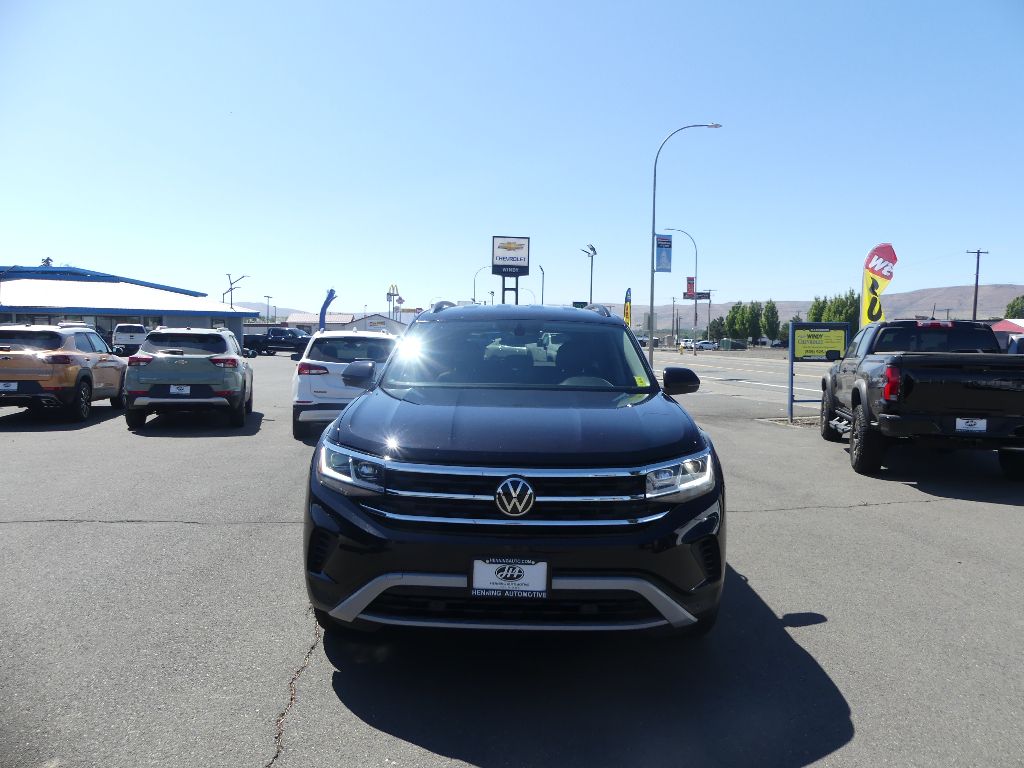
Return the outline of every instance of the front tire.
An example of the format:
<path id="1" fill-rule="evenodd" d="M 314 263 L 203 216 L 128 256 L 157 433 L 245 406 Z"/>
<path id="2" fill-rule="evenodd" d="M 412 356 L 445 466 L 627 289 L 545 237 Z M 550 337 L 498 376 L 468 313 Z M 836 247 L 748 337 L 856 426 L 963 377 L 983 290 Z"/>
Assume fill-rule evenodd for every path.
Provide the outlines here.
<path id="1" fill-rule="evenodd" d="M 125 383 L 123 378 L 122 378 L 119 385 L 119 394 L 116 396 L 109 399 L 109 402 L 112 407 L 119 410 L 123 410 L 127 408 L 127 396 L 125 390 Z"/>
<path id="2" fill-rule="evenodd" d="M 1024 481 L 1024 452 L 1019 451 L 999 450 L 998 455 L 1001 468 L 1006 478 L 1015 481 L 1020 482 Z"/>
<path id="3" fill-rule="evenodd" d="M 246 414 L 250 414 L 253 413 L 254 405 L 254 392 L 250 388 L 248 400 L 246 400 L 245 411 Z"/>
<path id="4" fill-rule="evenodd" d="M 871 429 L 866 407 L 861 403 L 854 407 L 852 425 L 850 433 L 850 459 L 852 468 L 859 474 L 868 475 L 876 474 L 880 469 L 884 452 L 884 437 L 875 430 Z"/>
<path id="5" fill-rule="evenodd" d="M 76 386 L 75 394 L 73 399 L 67 408 L 67 413 L 72 420 L 78 422 L 83 422 L 87 420 L 91 414 L 92 402 L 92 384 L 86 379 L 81 379 Z"/>
<path id="6" fill-rule="evenodd" d="M 823 392 L 821 404 L 819 430 L 822 438 L 830 442 L 841 442 L 843 438 L 841 433 L 830 425 L 831 420 L 836 418 L 833 399 L 830 392 L 827 390 Z"/>

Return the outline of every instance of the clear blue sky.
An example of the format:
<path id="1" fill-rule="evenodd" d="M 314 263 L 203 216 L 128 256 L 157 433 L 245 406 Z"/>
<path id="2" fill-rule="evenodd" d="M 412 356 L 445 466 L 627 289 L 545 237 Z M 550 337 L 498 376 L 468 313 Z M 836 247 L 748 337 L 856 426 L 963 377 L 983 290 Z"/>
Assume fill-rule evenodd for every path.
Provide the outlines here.
<path id="1" fill-rule="evenodd" d="M 629 286 L 638 305 L 648 302 L 652 166 L 659 143 L 672 130 L 687 123 L 720 122 L 722 130 L 687 129 L 668 142 L 659 161 L 658 228 L 686 228 L 700 246 L 699 289 L 716 289 L 715 301 L 804 299 L 859 288 L 861 265 L 872 245 L 892 241 L 899 259 L 890 292 L 974 283 L 973 248 L 983 248 L 981 283 L 1024 283 L 1024 4 L 1018 0 L 891 2 L 448 3 L 60 2 L 6 0 L 0 4 L 0 263 L 38 264 L 41 258 L 221 294 L 229 274 L 244 275 L 235 299 L 316 310 L 330 286 L 339 292 L 334 310 L 382 309 L 388 285 L 396 283 L 409 306 L 471 298 L 474 271 L 490 263 L 491 235 L 530 236 L 533 271 L 521 284 L 540 298 L 543 264 L 548 304 L 587 298 L 588 261 L 579 248 L 595 244 L 594 293 L 597 301 L 619 302 Z M 680 296 L 693 264 L 692 245 L 678 234 L 673 273 L 657 275 L 656 303 Z M 477 280 L 477 298 L 501 285 L 486 269 Z"/>

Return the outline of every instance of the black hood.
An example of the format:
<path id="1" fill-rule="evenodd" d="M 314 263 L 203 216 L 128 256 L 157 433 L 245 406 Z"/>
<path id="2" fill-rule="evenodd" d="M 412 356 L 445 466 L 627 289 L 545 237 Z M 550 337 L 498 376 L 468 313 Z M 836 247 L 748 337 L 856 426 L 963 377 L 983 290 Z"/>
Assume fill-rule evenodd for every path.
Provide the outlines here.
<path id="1" fill-rule="evenodd" d="M 680 405 L 661 392 L 638 394 L 616 392 L 450 388 L 428 388 L 388 391 L 378 388 L 358 398 L 342 414 L 329 431 L 331 441 L 372 455 L 387 455 L 400 461 L 471 466 L 559 467 L 621 467 L 648 464 L 694 453 L 706 447 L 705 441 L 692 419 Z"/>

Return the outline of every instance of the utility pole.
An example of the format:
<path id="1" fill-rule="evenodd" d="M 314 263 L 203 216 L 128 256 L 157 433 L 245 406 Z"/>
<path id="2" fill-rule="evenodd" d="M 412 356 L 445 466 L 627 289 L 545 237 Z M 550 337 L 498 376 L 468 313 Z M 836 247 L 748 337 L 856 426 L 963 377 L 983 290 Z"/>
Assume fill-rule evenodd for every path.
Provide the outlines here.
<path id="1" fill-rule="evenodd" d="M 270 299 L 273 297 L 270 295 L 264 295 L 267 301 L 267 307 L 266 320 L 269 325 L 270 322 Z"/>
<path id="2" fill-rule="evenodd" d="M 542 286 L 541 305 L 544 305 L 544 295 L 545 275 L 545 271 L 542 265 L 538 265 L 542 275 Z"/>
<path id="3" fill-rule="evenodd" d="M 676 297 L 672 296 L 672 316 L 673 320 L 672 329 L 673 345 L 678 344 L 677 324 L 676 303 Z"/>
<path id="4" fill-rule="evenodd" d="M 972 320 L 977 320 L 977 304 L 980 264 L 980 255 L 984 254 L 988 255 L 988 251 L 982 251 L 978 250 L 972 251 L 969 250 L 965 252 L 969 254 L 972 253 L 976 255 L 976 271 L 974 291 L 974 296 L 972 316 Z"/>

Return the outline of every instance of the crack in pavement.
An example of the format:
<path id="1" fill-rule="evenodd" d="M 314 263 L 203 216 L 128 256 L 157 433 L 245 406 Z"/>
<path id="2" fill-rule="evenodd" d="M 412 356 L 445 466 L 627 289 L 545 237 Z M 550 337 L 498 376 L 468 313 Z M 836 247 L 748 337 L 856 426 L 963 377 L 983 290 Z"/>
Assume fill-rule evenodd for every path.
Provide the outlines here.
<path id="1" fill-rule="evenodd" d="M 870 507 L 879 507 L 910 504 L 930 504 L 946 500 L 932 498 L 930 499 L 900 500 L 888 501 L 868 501 L 850 504 L 834 505 L 814 505 L 798 507 L 763 508 L 753 509 L 737 509 L 731 508 L 727 511 L 731 514 L 735 513 L 782 512 L 816 510 L 837 510 Z"/>
<path id="2" fill-rule="evenodd" d="M 285 723 L 288 715 L 296 703 L 298 680 L 308 666 L 312 656 L 321 638 L 320 627 L 314 616 L 314 640 L 307 650 L 302 662 L 292 675 L 289 684 L 289 700 L 286 706 L 278 715 L 275 722 L 276 730 L 274 740 L 275 752 L 271 759 L 265 764 L 264 768 L 271 768 L 282 754 Z M 313 607 L 311 605 L 305 612 L 309 615 L 313 616 Z"/>
<path id="3" fill-rule="evenodd" d="M 0 520 L 0 525 L 21 524 L 165 524 L 208 526 L 212 527 L 275 525 L 302 525 L 302 521 L 289 520 L 247 521 L 210 521 L 188 520 L 158 519 L 153 520 L 141 519 L 116 519 L 112 520 L 96 519 L 49 518 L 37 519 Z"/>

